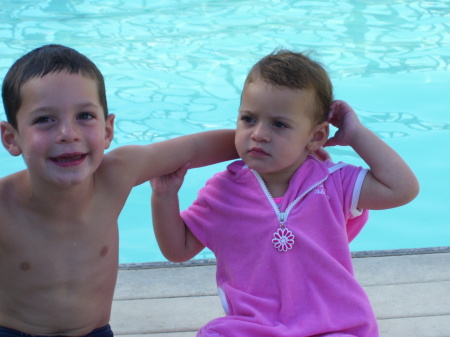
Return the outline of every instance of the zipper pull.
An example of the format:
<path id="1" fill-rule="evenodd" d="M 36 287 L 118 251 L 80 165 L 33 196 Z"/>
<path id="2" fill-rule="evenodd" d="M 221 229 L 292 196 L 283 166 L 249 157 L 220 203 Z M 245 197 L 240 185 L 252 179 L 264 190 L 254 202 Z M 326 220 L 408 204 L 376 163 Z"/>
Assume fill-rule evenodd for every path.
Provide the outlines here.
<path id="1" fill-rule="evenodd" d="M 286 221 L 286 213 L 284 212 L 280 212 L 278 217 L 279 219 L 280 224 L 282 228 L 286 227 L 284 226 L 284 222 Z"/>

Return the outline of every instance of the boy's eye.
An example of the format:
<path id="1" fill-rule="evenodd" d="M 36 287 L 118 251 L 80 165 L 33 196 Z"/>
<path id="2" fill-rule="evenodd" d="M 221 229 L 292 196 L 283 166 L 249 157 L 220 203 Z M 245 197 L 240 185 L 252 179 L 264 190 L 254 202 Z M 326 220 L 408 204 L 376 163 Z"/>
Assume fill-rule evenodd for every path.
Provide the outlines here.
<path id="1" fill-rule="evenodd" d="M 83 113 L 78 114 L 77 119 L 86 120 L 92 119 L 95 118 L 95 115 L 91 113 L 87 112 L 83 112 Z"/>
<path id="2" fill-rule="evenodd" d="M 286 124 L 285 124 L 281 122 L 277 121 L 272 124 L 277 128 L 285 128 L 287 127 Z"/>
<path id="3" fill-rule="evenodd" d="M 254 122 L 254 118 L 253 118 L 249 116 L 243 116 L 242 115 L 241 120 L 246 123 L 250 123 Z"/>
<path id="4" fill-rule="evenodd" d="M 34 124 L 39 124 L 51 122 L 54 120 L 50 117 L 46 116 L 41 116 L 39 117 L 34 120 Z"/>

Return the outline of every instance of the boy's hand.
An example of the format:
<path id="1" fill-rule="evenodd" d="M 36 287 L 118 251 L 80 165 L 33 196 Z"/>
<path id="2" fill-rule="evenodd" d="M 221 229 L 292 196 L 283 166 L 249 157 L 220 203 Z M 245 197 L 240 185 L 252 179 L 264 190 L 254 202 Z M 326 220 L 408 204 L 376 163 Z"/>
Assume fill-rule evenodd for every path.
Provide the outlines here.
<path id="1" fill-rule="evenodd" d="M 337 132 L 333 136 L 328 139 L 324 146 L 336 146 L 334 145 L 344 146 L 351 145 L 354 136 L 362 125 L 353 109 L 345 102 L 340 100 L 334 100 L 330 106 L 330 111 L 328 117 L 329 123 L 338 128 Z"/>
<path id="2" fill-rule="evenodd" d="M 150 180 L 153 195 L 158 196 L 164 196 L 177 195 L 179 190 L 181 187 L 188 169 L 189 163 L 180 168 L 176 171 L 172 173 L 155 178 Z"/>

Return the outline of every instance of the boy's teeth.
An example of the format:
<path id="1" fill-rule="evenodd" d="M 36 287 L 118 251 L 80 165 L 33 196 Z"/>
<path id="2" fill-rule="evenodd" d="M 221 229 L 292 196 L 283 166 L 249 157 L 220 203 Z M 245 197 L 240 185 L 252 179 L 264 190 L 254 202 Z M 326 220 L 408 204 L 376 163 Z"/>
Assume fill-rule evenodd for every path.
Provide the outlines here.
<path id="1" fill-rule="evenodd" d="M 83 156 L 80 155 L 78 156 L 64 157 L 60 157 L 56 158 L 56 161 L 59 162 L 68 162 L 78 160 Z"/>

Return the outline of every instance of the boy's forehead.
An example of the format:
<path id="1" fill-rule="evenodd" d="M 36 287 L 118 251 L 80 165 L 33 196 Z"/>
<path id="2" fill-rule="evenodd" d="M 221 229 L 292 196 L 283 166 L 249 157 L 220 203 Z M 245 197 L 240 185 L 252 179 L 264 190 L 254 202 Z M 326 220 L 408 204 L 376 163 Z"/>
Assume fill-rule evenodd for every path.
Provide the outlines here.
<path id="1" fill-rule="evenodd" d="M 49 72 L 42 75 L 41 74 L 33 77 L 28 80 L 38 79 L 45 80 L 49 78 L 57 78 L 71 80 L 78 78 L 96 82 L 95 78 L 92 76 L 90 76 L 81 72 L 71 72 L 66 69 L 61 70 Z"/>
<path id="2" fill-rule="evenodd" d="M 64 71 L 54 72 L 46 74 L 42 76 L 36 76 L 29 79 L 22 84 L 22 89 L 29 87 L 35 87 L 44 91 L 49 88 L 63 90 L 70 87 L 81 87 L 98 88 L 97 82 L 94 78 L 78 73 L 71 73 Z"/>
<path id="3" fill-rule="evenodd" d="M 73 103 L 78 101 L 83 102 L 96 102 L 98 105 L 99 99 L 97 82 L 90 77 L 79 74 L 72 74 L 65 72 L 60 72 L 56 73 L 50 73 L 40 77 L 35 77 L 30 79 L 23 84 L 20 92 L 22 103 L 30 102 L 30 101 L 41 104 L 46 104 L 51 105 L 63 102 L 68 103 Z"/>

